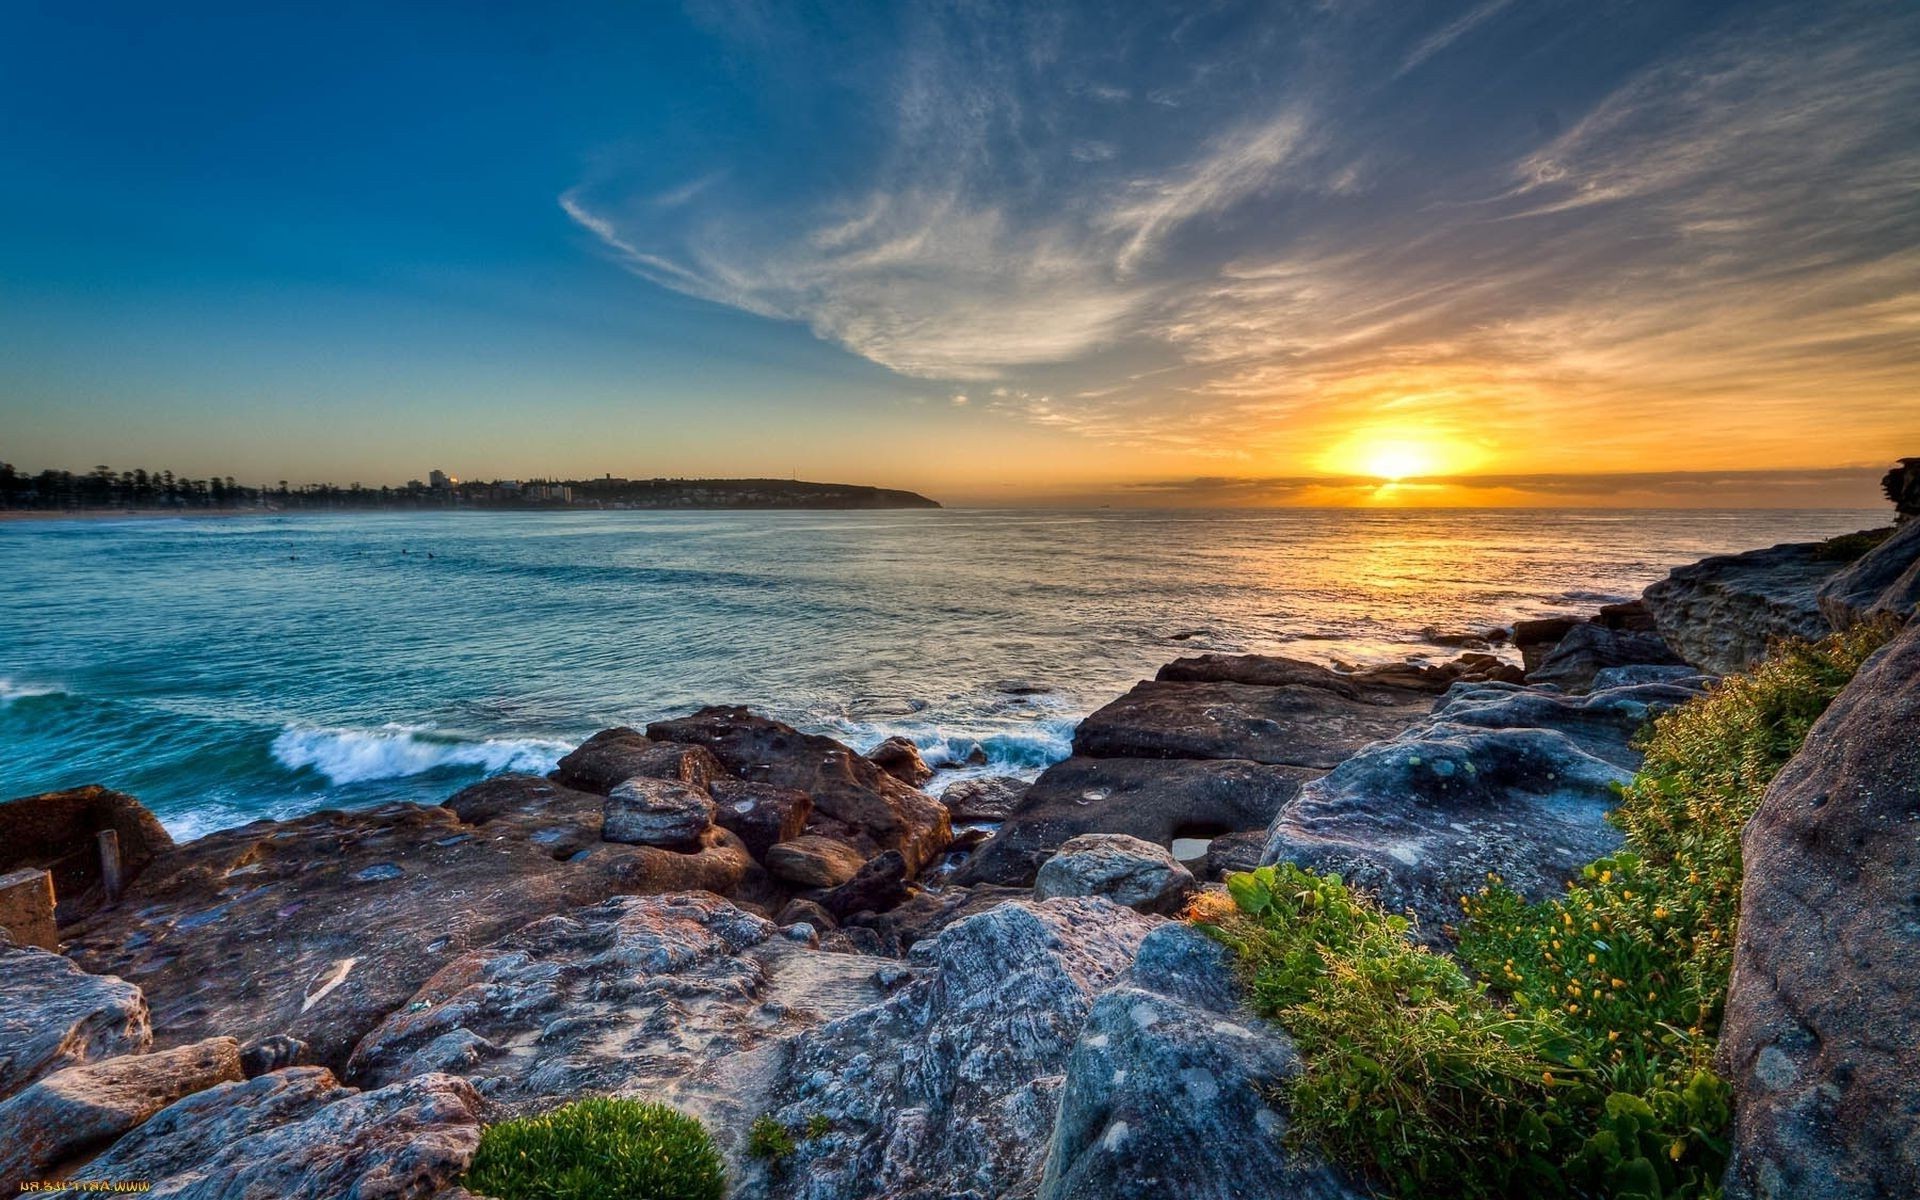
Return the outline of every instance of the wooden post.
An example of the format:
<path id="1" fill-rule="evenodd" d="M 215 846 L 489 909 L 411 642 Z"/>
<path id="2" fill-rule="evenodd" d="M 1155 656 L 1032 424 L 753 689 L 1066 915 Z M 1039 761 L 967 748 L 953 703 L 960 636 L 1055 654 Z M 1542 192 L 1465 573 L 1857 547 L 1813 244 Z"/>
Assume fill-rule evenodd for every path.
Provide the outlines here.
<path id="1" fill-rule="evenodd" d="M 98 831 L 97 837 L 103 890 L 107 904 L 115 903 L 121 898 L 124 882 L 121 855 L 117 831 L 110 828 Z"/>

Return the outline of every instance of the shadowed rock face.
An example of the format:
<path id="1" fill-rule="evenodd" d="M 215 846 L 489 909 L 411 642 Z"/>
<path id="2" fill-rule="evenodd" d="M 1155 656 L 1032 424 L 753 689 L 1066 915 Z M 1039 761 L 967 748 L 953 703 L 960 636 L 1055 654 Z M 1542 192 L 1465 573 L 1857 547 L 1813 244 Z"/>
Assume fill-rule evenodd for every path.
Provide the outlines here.
<path id="1" fill-rule="evenodd" d="M 66 957 L 33 948 L 0 944 L 0 1100 L 43 1076 L 73 1066 L 116 1055 L 144 1052 L 152 1042 L 147 1004 L 139 989 L 115 977 L 87 974 Z"/>
<path id="2" fill-rule="evenodd" d="M 1526 682 L 1550 684 L 1568 691 L 1585 691 L 1592 687 L 1599 672 L 1607 669 L 1640 665 L 1663 666 L 1680 665 L 1680 660 L 1656 633 L 1614 630 L 1593 622 L 1577 625 L 1545 654 L 1539 666 L 1527 672 Z"/>
<path id="3" fill-rule="evenodd" d="M 1920 520 L 1908 520 L 1889 537 L 1858 560 L 1835 574 L 1819 591 L 1816 601 L 1834 629 L 1844 629 L 1863 620 L 1881 616 L 1910 618 L 1920 603 Z"/>
<path id="4" fill-rule="evenodd" d="M 1297 1157 L 1285 1146 L 1286 1116 L 1268 1104 L 1262 1092 L 1299 1071 L 1299 1060 L 1284 1030 L 1245 1011 L 1226 949 L 1189 926 L 1169 924 L 1148 935 L 1125 979 L 1097 999 L 1069 1057 L 1039 1200 L 1111 1200 L 1116 1197 L 1180 1196 L 1185 1200 L 1235 1200 L 1258 1195 L 1294 1200 L 1359 1200 L 1328 1167 L 1314 1159 Z"/>
<path id="5" fill-rule="evenodd" d="M 156 817 L 131 796 L 95 785 L 16 799 L 0 803 L 0 875 L 24 866 L 51 870 L 58 905 L 57 918 L 62 926 L 88 915 L 103 903 L 97 836 L 102 829 L 116 831 L 124 876 L 129 882 L 159 855 L 175 845 Z"/>
<path id="6" fill-rule="evenodd" d="M 370 1093 L 341 1087 L 324 1067 L 296 1067 L 241 1082 L 226 1083 L 195 1094 L 164 1109 L 73 1176 L 76 1181 L 153 1180 L 151 1195 L 171 1200 L 250 1200 L 257 1197 L 354 1197 L 360 1200 L 427 1200 L 455 1182 L 470 1165 L 481 1135 L 480 1099 L 465 1081 L 442 1074 L 425 1074 Z"/>
<path id="7" fill-rule="evenodd" d="M 773 1094 L 773 1117 L 797 1129 L 816 1113 L 830 1121 L 830 1133 L 805 1140 L 778 1176 L 742 1179 L 738 1195 L 834 1200 L 856 1195 L 910 1198 L 1032 1196 L 1038 1185 L 1069 1052 L 1095 998 L 1130 962 L 1141 941 L 1159 922 L 1098 899 L 1011 902 L 956 922 L 914 948 L 909 958 L 910 978 L 889 998 L 798 1036 Z"/>
<path id="8" fill-rule="evenodd" d="M 683 718 L 649 724 L 646 735 L 653 740 L 703 746 L 740 779 L 805 792 L 811 797 L 816 814 L 832 819 L 845 829 L 835 829 L 867 857 L 887 849 L 899 849 L 915 873 L 927 865 L 951 840 L 948 812 L 940 803 L 833 739 L 804 733 L 739 707 L 709 707 Z"/>
<path id="9" fill-rule="evenodd" d="M 1771 642 L 1784 637 L 1817 638 L 1830 632 L 1830 623 L 1821 610 L 1816 593 L 1848 560 L 1825 543 L 1789 543 L 1741 554 L 1711 557 L 1677 569 L 1645 590 L 1643 599 L 1665 641 L 1684 661 L 1722 675 L 1739 671 L 1762 661 Z"/>
<path id="10" fill-rule="evenodd" d="M 1655 712 L 1699 693 L 1674 684 L 1656 683 L 1571 697 L 1499 684 L 1464 685 L 1449 693 L 1427 721 L 1388 741 L 1369 746 L 1324 777 L 1307 785 L 1270 826 L 1262 862 L 1289 862 L 1335 874 L 1378 894 L 1388 909 L 1416 913 L 1428 938 L 1460 917 L 1459 897 L 1481 886 L 1492 871 L 1530 900 L 1555 894 L 1584 864 L 1619 847 L 1620 834 L 1604 819 L 1615 801 L 1614 786 L 1629 780 L 1640 758 L 1629 742 Z"/>
<path id="11" fill-rule="evenodd" d="M 1087 833 L 1116 831 L 1166 846 L 1190 829 L 1207 833 L 1264 828 L 1284 803 L 1296 796 L 1304 783 L 1322 773 L 1316 770 L 1241 761 L 1102 759 L 1074 757 L 1050 767 L 1026 793 L 1002 828 L 958 870 L 958 882 L 1030 886 L 1041 863 L 1070 839 Z"/>
<path id="12" fill-rule="evenodd" d="M 1774 781 L 1743 836 L 1744 882 L 1733 978 L 1724 1021 L 1721 1054 L 1736 1094 L 1733 1159 L 1727 1182 L 1729 1196 L 1827 1200 L 1920 1195 L 1920 896 L 1920 624 L 1867 664 L 1811 731 L 1802 749 Z"/>
<path id="13" fill-rule="evenodd" d="M 69 931 L 69 950 L 81 965 L 140 984 L 152 1008 L 156 1043 L 169 1046 L 226 1033 L 248 1041 L 285 1033 L 310 1044 L 315 1061 L 338 1066 L 363 1034 L 452 959 L 540 916 L 623 892 L 734 886 L 749 865 L 743 846 L 725 830 L 713 829 L 700 853 L 599 842 L 601 798 L 526 776 L 496 778 L 442 807 L 395 805 L 354 813 L 320 812 L 287 822 L 261 822 L 188 842 L 156 860 L 122 901 Z"/>

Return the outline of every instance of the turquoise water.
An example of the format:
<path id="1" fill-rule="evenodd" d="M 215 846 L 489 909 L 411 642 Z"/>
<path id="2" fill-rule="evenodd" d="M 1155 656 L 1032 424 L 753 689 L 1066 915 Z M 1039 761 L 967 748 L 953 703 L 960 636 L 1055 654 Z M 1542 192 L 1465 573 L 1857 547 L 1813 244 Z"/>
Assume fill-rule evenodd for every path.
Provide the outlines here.
<path id="1" fill-rule="evenodd" d="M 96 781 L 139 795 L 181 836 L 258 817 L 401 798 L 435 801 L 491 771 L 546 768 L 570 745 L 605 725 L 643 722 L 707 703 L 745 703 L 864 748 L 891 732 L 912 735 L 935 759 L 985 749 L 991 770 L 1033 771 L 1065 753 L 1074 721 L 1171 657 L 1207 648 L 1369 661 L 1437 651 L 1420 631 L 1464 632 L 1634 594 L 1670 567 L 1702 556 L 1883 524 L 1884 513 L 1411 511 L 1037 512 L 952 510 L 853 513 L 474 513 L 0 522 L 0 798 Z"/>

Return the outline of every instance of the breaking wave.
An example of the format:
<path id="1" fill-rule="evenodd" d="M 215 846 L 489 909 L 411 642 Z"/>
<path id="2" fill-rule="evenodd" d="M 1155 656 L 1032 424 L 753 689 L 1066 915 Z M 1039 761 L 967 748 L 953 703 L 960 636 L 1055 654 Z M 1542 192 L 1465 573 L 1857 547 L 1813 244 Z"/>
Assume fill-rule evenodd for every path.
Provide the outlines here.
<path id="1" fill-rule="evenodd" d="M 312 769 L 337 785 L 421 775 L 444 768 L 478 768 L 490 773 L 512 770 L 545 774 L 571 748 L 568 743 L 546 739 L 494 738 L 476 741 L 446 736 L 424 727 L 390 724 L 375 730 L 288 727 L 275 738 L 270 749 L 275 760 L 291 770 Z"/>

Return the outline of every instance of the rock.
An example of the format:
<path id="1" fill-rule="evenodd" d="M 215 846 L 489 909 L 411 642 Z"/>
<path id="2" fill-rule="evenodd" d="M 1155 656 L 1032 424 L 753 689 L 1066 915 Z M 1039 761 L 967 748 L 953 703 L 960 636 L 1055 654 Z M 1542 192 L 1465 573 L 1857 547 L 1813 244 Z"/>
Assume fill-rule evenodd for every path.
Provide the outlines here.
<path id="1" fill-rule="evenodd" d="M 1865 551 L 1858 534 L 1821 543 L 1789 543 L 1741 554 L 1711 557 L 1677 569 L 1648 588 L 1642 597 L 1665 641 L 1684 661 L 1718 674 L 1733 673 L 1760 662 L 1771 642 L 1784 637 L 1815 639 L 1831 631 L 1816 595 L 1829 578 Z"/>
<path id="2" fill-rule="evenodd" d="M 1040 866 L 1035 883 L 1035 899 L 1045 900 L 1058 897 L 1103 896 L 1118 904 L 1144 912 L 1172 915 L 1180 911 L 1198 886 L 1192 874 L 1162 846 L 1123 834 L 1086 834 L 1071 839 Z"/>
<path id="3" fill-rule="evenodd" d="M 1822 613 L 1836 631 L 1876 617 L 1911 618 L 1920 604 L 1920 521 L 1908 520 L 1856 561 L 1837 572 L 1820 589 L 1815 598 Z"/>
<path id="4" fill-rule="evenodd" d="M 1241 761 L 1102 759 L 1074 757 L 1050 767 L 1030 789 L 995 835 L 959 868 L 956 882 L 1030 886 L 1041 863 L 1074 837 L 1095 832 L 1123 833 L 1164 846 L 1178 837 L 1208 837 L 1240 830 L 1264 829 L 1305 782 L 1322 774 L 1318 770 Z"/>
<path id="5" fill-rule="evenodd" d="M 706 746 L 738 778 L 807 792 L 817 812 L 842 824 L 864 858 L 885 849 L 900 849 L 914 873 L 931 863 L 951 838 L 947 810 L 931 797 L 898 780 L 866 758 L 830 738 L 803 734 L 787 725 L 756 715 L 744 708 L 709 707 L 687 717 L 649 724 L 647 734 L 655 740 Z"/>
<path id="6" fill-rule="evenodd" d="M 1013 776 L 991 776 L 959 780 L 948 786 L 938 797 L 947 808 L 954 822 L 994 822 L 1006 819 L 1030 786 L 1029 782 Z"/>
<path id="7" fill-rule="evenodd" d="M 1422 923 L 1422 935 L 1432 942 L 1442 927 L 1460 919 L 1459 897 L 1480 887 L 1492 871 L 1529 900 L 1553 895 L 1588 862 L 1618 848 L 1621 834 L 1604 819 L 1615 800 L 1614 787 L 1630 779 L 1639 759 L 1630 741 L 1654 712 L 1697 694 L 1665 683 L 1575 697 L 1497 684 L 1456 687 L 1423 725 L 1365 749 L 1303 790 L 1272 822 L 1262 859 L 1338 873 L 1350 883 L 1376 893 L 1390 910 L 1412 912 Z"/>
<path id="8" fill-rule="evenodd" d="M 1695 668 L 1683 665 L 1628 665 L 1601 669 L 1595 673 L 1588 690 L 1599 691 L 1657 683 L 1665 683 L 1701 691 L 1716 678 L 1701 673 Z"/>
<path id="9" fill-rule="evenodd" d="M 0 875 L 25 867 L 49 869 L 53 875 L 59 925 L 66 925 L 89 914 L 104 904 L 98 834 L 111 828 L 117 836 L 123 880 L 131 883 L 155 857 L 175 844 L 155 816 L 131 796 L 94 785 L 0 802 Z"/>
<path id="10" fill-rule="evenodd" d="M 446 807 L 397 804 L 355 812 L 322 811 L 284 822 L 263 821 L 184 843 L 154 861 L 119 905 L 96 914 L 69 931 L 69 951 L 80 965 L 139 984 L 152 1008 L 156 1043 L 173 1046 L 222 1032 L 249 1041 L 282 1034 L 310 1043 L 315 1061 L 338 1067 L 361 1036 L 447 962 L 544 915 L 618 893 L 736 886 L 751 863 L 737 837 L 716 828 L 694 855 L 600 841 L 602 798 L 528 776 L 510 776 L 464 792 Z"/>
<path id="11" fill-rule="evenodd" d="M 886 738 L 865 756 L 890 775 L 909 786 L 917 788 L 932 778 L 935 772 L 924 760 L 917 746 L 911 739 L 897 735 Z"/>
<path id="12" fill-rule="evenodd" d="M 695 848 L 714 823 L 716 803 L 703 791 L 672 781 L 642 777 L 630 779 L 614 787 L 605 803 L 602 836 L 607 841 L 676 849 Z"/>
<path id="13" fill-rule="evenodd" d="M 1825 1200 L 1920 1194 L 1920 890 L 1920 625 L 1915 625 L 1867 663 L 1811 731 L 1800 752 L 1776 777 L 1743 835 L 1744 879 L 1732 982 L 1722 1028 L 1721 1063 L 1735 1090 L 1735 1121 L 1728 1196 Z"/>
<path id="14" fill-rule="evenodd" d="M 1252 870 L 1259 866 L 1267 835 L 1263 830 L 1239 832 L 1222 836 L 1212 840 L 1198 870 L 1199 877 L 1210 881 L 1221 880 L 1228 874 Z"/>
<path id="15" fill-rule="evenodd" d="M 551 777 L 563 786 L 606 795 L 623 782 L 638 777 L 665 779 L 703 790 L 715 779 L 726 777 L 726 769 L 709 753 L 698 747 L 656 742 L 625 726 L 599 732 L 559 761 Z"/>
<path id="16" fill-rule="evenodd" d="M 819 933 L 824 934 L 838 928 L 839 922 L 818 902 L 796 897 L 783 906 L 775 918 L 775 924 L 783 928 L 798 924 L 808 924 Z"/>
<path id="17" fill-rule="evenodd" d="M 60 947 L 56 916 L 56 904 L 51 872 L 38 868 L 23 868 L 0 874 L 0 938 L 24 946 L 32 946 L 58 954 Z"/>
<path id="18" fill-rule="evenodd" d="M 1591 622 L 1613 631 L 1623 631 L 1641 633 L 1656 633 L 1658 627 L 1655 618 L 1643 600 L 1636 600 L 1601 605 Z"/>
<path id="19" fill-rule="evenodd" d="M 152 1042 L 147 1004 L 139 988 L 115 977 L 88 974 L 66 957 L 37 949 L 0 944 L 0 1077 L 0 1100 L 40 1078 L 63 1069 L 114 1056 L 144 1052 Z"/>
<path id="20" fill-rule="evenodd" d="M 1895 505 L 1899 519 L 1906 521 L 1920 515 L 1920 458 L 1909 457 L 1900 459 L 1881 479 L 1882 489 L 1888 500 Z"/>
<path id="21" fill-rule="evenodd" d="M 311 1048 L 303 1041 L 284 1035 L 275 1035 L 251 1042 L 241 1048 L 241 1067 L 246 1078 L 253 1078 L 290 1067 L 311 1065 Z"/>
<path id="22" fill-rule="evenodd" d="M 1029 900 L 1033 898 L 1030 890 L 986 885 L 967 887 L 949 885 L 936 890 L 916 891 L 894 908 L 883 912 L 858 913 L 848 919 L 843 928 L 849 930 L 857 928 L 876 935 L 868 952 L 899 957 L 906 955 L 913 945 L 934 936 L 951 924 L 993 909 L 1011 900 Z"/>
<path id="23" fill-rule="evenodd" d="M 1325 676 L 1313 683 L 1254 684 L 1234 682 L 1145 681 L 1085 719 L 1074 733 L 1073 753 L 1085 757 L 1188 758 L 1239 760 L 1329 769 L 1362 744 L 1392 735 L 1427 712 L 1432 695 L 1409 688 L 1364 687 L 1318 668 Z"/>
<path id="24" fill-rule="evenodd" d="M 1656 633 L 1613 630 L 1603 625 L 1588 623 L 1574 626 L 1541 660 L 1540 664 L 1526 673 L 1526 682 L 1555 685 L 1567 691 L 1586 691 L 1591 687 L 1598 672 L 1605 669 L 1636 665 L 1684 666 Z"/>
<path id="25" fill-rule="evenodd" d="M 0 1180 L 27 1180 L 45 1176 L 56 1167 L 91 1154 L 178 1099 L 222 1082 L 242 1079 L 239 1045 L 233 1038 L 216 1038 L 169 1050 L 115 1057 L 74 1066 L 44 1077 L 0 1104 Z"/>
<path id="26" fill-rule="evenodd" d="M 1529 673 L 1538 667 L 1552 649 L 1574 629 L 1584 623 L 1580 618 L 1569 616 L 1550 617 L 1518 621 L 1514 625 L 1512 639 L 1514 645 L 1522 654 L 1524 670 Z"/>
<path id="27" fill-rule="evenodd" d="M 776 877 L 804 887 L 830 888 L 840 886 L 853 878 L 865 861 L 860 852 L 838 840 L 815 835 L 805 835 L 770 847 L 765 856 L 767 870 Z"/>
<path id="28" fill-rule="evenodd" d="M 812 800 L 802 791 L 719 777 L 708 787 L 716 805 L 715 823 L 734 832 L 742 841 L 755 859 L 764 861 L 767 852 L 773 845 L 800 836 L 812 812 Z"/>
<path id="29" fill-rule="evenodd" d="M 883 912 L 896 907 L 914 891 L 909 883 L 905 858 L 897 851 L 889 850 L 869 860 L 845 883 L 820 896 L 820 904 L 839 921 L 861 912 Z"/>
<path id="30" fill-rule="evenodd" d="M 857 1196 L 920 1197 L 1014 1197 L 1032 1194 L 1038 1184 L 1069 1052 L 1095 998 L 1131 961 L 1138 945 L 1158 921 L 1098 899 L 1009 902 L 953 924 L 912 948 L 911 974 L 887 999 L 798 1035 L 772 1095 L 771 1116 L 796 1129 L 816 1115 L 825 1118 L 830 1132 L 803 1140 L 775 1178 L 743 1182 L 739 1194 L 829 1200 Z"/>
<path id="31" fill-rule="evenodd" d="M 1314 1159 L 1296 1159 L 1285 1147 L 1286 1116 L 1266 1101 L 1264 1092 L 1301 1069 L 1291 1041 L 1281 1029 L 1248 1013 L 1240 1004 L 1231 960 L 1223 947 L 1190 927 L 1172 923 L 1147 935 L 1125 980 L 1098 998 L 1072 1049 L 1049 1147 L 1039 1200 L 1104 1200 L 1174 1196 L 1189 1200 L 1238 1200 L 1252 1196 L 1291 1200 L 1358 1200 L 1362 1193 L 1348 1189 L 1331 1169 Z"/>
<path id="32" fill-rule="evenodd" d="M 253 1200 L 258 1197 L 353 1197 L 357 1200 L 426 1200 L 456 1182 L 469 1166 L 481 1136 L 480 1099 L 465 1081 L 442 1074 L 422 1075 L 382 1089 L 363 1093 L 340 1087 L 331 1072 L 322 1067 L 297 1067 L 201 1091 L 164 1109 L 72 1177 L 76 1183 L 151 1180 L 151 1196 L 166 1200 Z"/>
<path id="33" fill-rule="evenodd" d="M 407 1079 L 427 1070 L 465 1076 L 501 1113 L 535 1113 L 585 1094 L 641 1094 L 675 1104 L 710 1121 L 724 1142 L 742 1140 L 748 1123 L 762 1112 L 782 1049 L 793 1035 L 886 998 L 874 975 L 889 961 L 817 951 L 780 935 L 774 924 L 706 893 L 619 898 L 540 920 L 449 965 L 362 1041 L 349 1067 L 354 1079 L 372 1085 Z"/>

